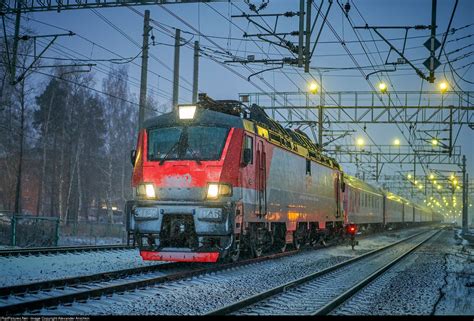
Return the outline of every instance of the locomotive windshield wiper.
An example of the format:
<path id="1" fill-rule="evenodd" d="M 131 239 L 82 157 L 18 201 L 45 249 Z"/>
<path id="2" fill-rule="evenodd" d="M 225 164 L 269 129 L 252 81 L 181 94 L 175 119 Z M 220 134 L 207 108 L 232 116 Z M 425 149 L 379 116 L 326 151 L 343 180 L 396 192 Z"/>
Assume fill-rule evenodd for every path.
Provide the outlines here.
<path id="1" fill-rule="evenodd" d="M 194 160 L 198 163 L 197 164 L 201 165 L 201 161 L 198 156 L 197 158 L 197 153 L 188 145 L 185 150 L 188 150 L 189 149 L 191 153 L 192 160 Z"/>
<path id="2" fill-rule="evenodd" d="M 170 155 L 176 147 L 180 145 L 180 140 L 181 142 L 180 138 L 171 148 L 160 161 L 159 164 L 160 165 L 162 165 L 165 161 Z"/>

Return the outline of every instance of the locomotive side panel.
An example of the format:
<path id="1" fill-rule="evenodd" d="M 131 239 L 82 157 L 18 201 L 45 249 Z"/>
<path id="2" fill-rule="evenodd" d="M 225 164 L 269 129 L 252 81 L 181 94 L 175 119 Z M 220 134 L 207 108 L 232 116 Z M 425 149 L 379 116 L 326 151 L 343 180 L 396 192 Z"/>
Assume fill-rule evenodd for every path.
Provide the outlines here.
<path id="1" fill-rule="evenodd" d="M 267 160 L 266 203 L 266 214 L 260 217 L 258 207 L 258 189 L 243 189 L 243 196 L 245 207 L 245 222 L 275 222 L 286 223 L 287 231 L 294 231 L 298 222 L 313 222 L 342 221 L 342 215 L 337 216 L 336 179 L 338 171 L 311 161 L 308 168 L 307 159 L 266 142 L 265 151 Z M 250 180 L 244 176 L 243 180 Z M 252 171 L 245 173 L 251 175 Z"/>

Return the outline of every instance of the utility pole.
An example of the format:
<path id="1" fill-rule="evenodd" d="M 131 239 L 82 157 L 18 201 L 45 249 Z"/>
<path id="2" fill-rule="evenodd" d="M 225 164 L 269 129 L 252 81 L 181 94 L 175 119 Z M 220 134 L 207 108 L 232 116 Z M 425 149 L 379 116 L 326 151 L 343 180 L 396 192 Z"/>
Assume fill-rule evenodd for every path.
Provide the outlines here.
<path id="1" fill-rule="evenodd" d="M 24 134 L 24 124 L 25 102 L 25 84 L 24 79 L 21 83 L 21 92 L 20 105 L 21 109 L 20 128 L 20 146 L 18 168 L 16 188 L 15 199 L 15 215 L 21 215 L 21 195 L 22 187 L 21 189 L 22 181 L 22 172 L 23 156 Z"/>
<path id="2" fill-rule="evenodd" d="M 299 27 L 298 48 L 298 67 L 302 67 L 303 65 L 303 59 L 304 33 L 304 25 L 305 19 L 304 21 L 305 7 L 305 0 L 300 0 L 299 21 Z"/>
<path id="3" fill-rule="evenodd" d="M 452 155 L 453 144 L 452 140 L 453 120 L 453 105 L 449 105 L 449 142 L 449 157 L 453 156 Z"/>
<path id="4" fill-rule="evenodd" d="M 21 1 L 17 1 L 17 7 L 15 23 L 14 37 L 13 42 L 12 57 L 10 69 L 11 77 L 11 84 L 15 84 L 16 82 L 16 70 L 17 52 L 18 48 L 19 34 L 21 18 Z"/>
<path id="5" fill-rule="evenodd" d="M 193 81 L 192 102 L 192 103 L 196 103 L 198 98 L 198 83 L 199 63 L 199 41 L 195 41 L 194 44 L 194 64 Z"/>
<path id="6" fill-rule="evenodd" d="M 463 233 L 467 233 L 468 231 L 468 183 L 466 169 L 466 157 L 467 156 L 463 155 L 462 164 L 462 173 L 463 177 L 462 184 L 463 182 L 462 191 L 462 229 Z"/>
<path id="7" fill-rule="evenodd" d="M 144 22 L 143 34 L 142 55 L 141 76 L 140 89 L 139 112 L 139 129 L 143 128 L 143 123 L 145 119 L 145 112 L 147 92 L 147 82 L 148 60 L 148 52 L 149 46 L 148 41 L 149 37 L 149 33 L 151 29 L 149 25 L 150 19 L 150 11 L 145 9 Z"/>
<path id="8" fill-rule="evenodd" d="M 310 50 L 311 42 L 310 44 L 311 36 L 311 14 L 312 0 L 307 0 L 306 15 L 306 26 L 305 37 L 306 35 L 304 53 L 305 58 L 304 62 L 304 70 L 306 73 L 309 72 L 310 58 Z"/>
<path id="9" fill-rule="evenodd" d="M 176 108 L 177 104 L 178 104 L 179 90 L 179 69 L 180 47 L 180 29 L 176 29 L 175 40 L 174 64 L 173 77 L 173 85 L 172 104 L 172 108 Z"/>
<path id="10" fill-rule="evenodd" d="M 325 102 L 324 99 L 324 93 L 322 79 L 322 74 L 320 71 L 319 75 L 320 87 L 320 102 L 318 110 L 318 141 L 321 152 L 323 149 L 323 110 Z"/>
<path id="11" fill-rule="evenodd" d="M 432 9 L 431 30 L 431 41 L 434 41 L 436 37 L 436 16 L 437 4 L 437 0 L 432 0 Z M 434 73 L 434 69 L 436 69 L 432 66 L 429 70 L 430 74 L 428 78 L 430 83 L 434 83 L 435 78 Z M 430 55 L 430 60 L 431 58 L 433 62 L 435 58 L 435 48 L 431 46 Z"/>

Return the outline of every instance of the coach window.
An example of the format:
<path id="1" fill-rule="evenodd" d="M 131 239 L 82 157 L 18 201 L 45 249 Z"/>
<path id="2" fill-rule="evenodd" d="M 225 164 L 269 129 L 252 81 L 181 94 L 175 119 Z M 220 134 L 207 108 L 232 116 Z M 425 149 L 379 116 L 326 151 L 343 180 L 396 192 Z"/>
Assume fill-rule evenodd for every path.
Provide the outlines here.
<path id="1" fill-rule="evenodd" d="M 306 174 L 310 176 L 311 176 L 311 161 L 308 159 L 306 159 Z"/>
<path id="2" fill-rule="evenodd" d="M 253 164 L 253 138 L 249 136 L 245 135 L 244 138 L 244 150 L 246 149 L 250 150 L 250 160 L 249 164 Z"/>

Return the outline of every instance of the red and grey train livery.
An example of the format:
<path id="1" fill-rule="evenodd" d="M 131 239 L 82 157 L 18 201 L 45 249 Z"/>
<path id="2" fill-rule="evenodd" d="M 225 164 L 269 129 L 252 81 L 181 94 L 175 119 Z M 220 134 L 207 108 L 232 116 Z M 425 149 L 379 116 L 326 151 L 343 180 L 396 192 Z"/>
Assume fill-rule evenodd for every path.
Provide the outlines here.
<path id="1" fill-rule="evenodd" d="M 143 260 L 214 262 L 224 259 L 237 260 L 242 250 L 256 257 L 267 251 L 284 251 L 289 244 L 296 248 L 308 243 L 313 244 L 344 235 L 349 224 L 389 224 L 433 220 L 432 212 L 403 200 L 401 207 L 386 194 L 355 178 L 345 177 L 341 168 L 334 159 L 322 155 L 315 144 L 302 131 L 286 129 L 268 117 L 262 109 L 255 105 L 247 107 L 236 101 L 215 101 L 202 94 L 197 105 L 178 106 L 175 111 L 147 120 L 139 134 L 136 150 L 132 151 L 133 174 L 132 181 L 134 199 L 126 204 L 127 228 L 135 234 Z M 384 206 L 390 209 L 385 216 Z"/>

